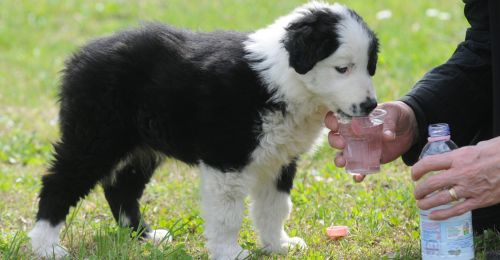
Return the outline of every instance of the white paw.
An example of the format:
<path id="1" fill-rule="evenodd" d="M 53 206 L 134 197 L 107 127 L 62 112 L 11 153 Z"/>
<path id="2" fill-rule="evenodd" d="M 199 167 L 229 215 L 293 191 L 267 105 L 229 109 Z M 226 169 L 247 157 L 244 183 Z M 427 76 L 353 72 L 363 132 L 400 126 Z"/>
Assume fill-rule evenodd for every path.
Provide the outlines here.
<path id="1" fill-rule="evenodd" d="M 298 237 L 285 237 L 287 238 L 282 238 L 279 243 L 273 244 L 265 244 L 263 250 L 267 252 L 274 253 L 286 253 L 290 250 L 296 249 L 301 250 L 308 248 L 305 242 L 302 238 Z"/>
<path id="2" fill-rule="evenodd" d="M 54 244 L 47 247 L 43 247 L 33 248 L 34 253 L 39 257 L 41 258 L 50 259 L 62 259 L 69 255 L 67 249 L 57 244 Z"/>
<path id="3" fill-rule="evenodd" d="M 63 225 L 62 222 L 55 226 L 51 225 L 48 221 L 44 220 L 39 220 L 35 225 L 33 229 L 29 232 L 28 236 L 30 237 L 32 249 L 37 256 L 41 258 L 52 259 L 60 259 L 64 257 L 69 255 L 67 250 L 59 244 L 59 232 Z"/>
<path id="4" fill-rule="evenodd" d="M 282 248 L 292 249 L 296 249 L 303 250 L 307 248 L 307 246 L 305 242 L 302 238 L 298 237 L 290 237 L 292 238 L 288 238 L 286 241 L 282 242 Z"/>
<path id="5" fill-rule="evenodd" d="M 216 252 L 212 255 L 211 259 L 218 260 L 227 260 L 242 259 L 246 259 L 250 255 L 250 251 L 244 249 L 239 246 L 237 247 L 230 248 L 222 251 Z"/>
<path id="6" fill-rule="evenodd" d="M 168 230 L 160 229 L 156 229 L 158 230 L 153 230 L 149 232 L 147 232 L 145 238 L 155 243 L 160 243 L 164 241 L 166 242 L 170 242 L 172 241 L 172 237 Z"/>

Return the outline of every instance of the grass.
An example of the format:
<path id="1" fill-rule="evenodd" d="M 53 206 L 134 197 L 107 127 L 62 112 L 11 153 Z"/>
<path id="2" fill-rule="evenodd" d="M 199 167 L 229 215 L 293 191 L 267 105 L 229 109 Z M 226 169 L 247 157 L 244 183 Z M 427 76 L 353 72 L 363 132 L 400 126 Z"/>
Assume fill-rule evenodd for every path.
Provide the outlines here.
<path id="1" fill-rule="evenodd" d="M 266 25 L 302 2 L 297 0 L 281 1 L 255 0 L 205 0 L 95 1 L 21 0 L 1 2 L 0 18 L 0 255 L 5 259 L 29 259 L 33 257 L 29 249 L 26 232 L 32 227 L 37 204 L 36 196 L 40 188 L 40 180 L 51 157 L 51 142 L 58 139 L 56 97 L 60 71 L 66 58 L 79 46 L 90 39 L 147 21 L 155 20 L 198 30 L 231 29 L 250 31 Z M 412 195 L 413 185 L 409 177 L 409 169 L 399 161 L 384 166 L 381 173 L 371 177 L 361 184 L 355 184 L 343 170 L 335 168 L 332 161 L 335 152 L 324 143 L 318 149 L 301 160 L 292 196 L 294 209 L 286 228 L 290 234 L 304 238 L 310 247 L 305 252 L 291 251 L 286 256 L 264 255 L 260 252 L 249 220 L 245 217 L 239 243 L 254 253 L 253 258 L 368 259 L 372 258 L 411 259 L 420 257 L 417 207 Z M 142 198 L 143 213 L 153 227 L 168 228 L 173 231 L 174 239 L 172 243 L 163 243 L 159 246 L 130 239 L 130 231 L 116 226 L 99 187 L 74 209 L 69 216 L 62 241 L 75 259 L 176 259 L 207 258 L 198 203 L 198 184 L 197 171 L 178 162 L 168 161 L 158 171 Z M 374 79 L 381 101 L 387 101 L 399 98 L 429 69 L 445 61 L 464 37 L 467 24 L 463 16 L 463 4 L 459 1 L 440 1 L 426 0 L 414 1 L 386 0 L 382 1 L 346 0 L 344 3 L 355 9 L 379 35 L 382 46 L 377 74 Z M 489 250 L 500 250 L 500 236 L 490 232 L 476 239 L 476 252 L 480 259 Z M 325 228 L 332 224 L 350 226 L 351 235 L 341 241 L 329 241 L 325 236 Z M 427 16 L 425 11 L 432 8 L 449 14 L 448 20 Z M 388 19 L 378 20 L 375 15 L 382 10 L 391 10 L 393 15 Z"/>

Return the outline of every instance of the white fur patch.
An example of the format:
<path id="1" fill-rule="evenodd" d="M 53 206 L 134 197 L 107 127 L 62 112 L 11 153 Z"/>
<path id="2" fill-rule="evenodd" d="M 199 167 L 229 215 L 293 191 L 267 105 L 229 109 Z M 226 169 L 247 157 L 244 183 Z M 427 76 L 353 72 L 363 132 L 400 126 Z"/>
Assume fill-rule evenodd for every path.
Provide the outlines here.
<path id="1" fill-rule="evenodd" d="M 160 160 L 165 156 L 160 153 L 149 149 L 150 148 L 140 147 L 134 149 L 129 153 L 124 156 L 114 167 L 109 176 L 108 176 L 101 180 L 101 183 L 106 186 L 112 186 L 116 183 L 117 179 L 117 175 L 135 159 L 139 159 L 142 164 L 146 165 L 150 163 L 150 158 L 148 157 L 152 154 L 157 158 L 155 159 Z M 133 173 L 134 173 L 135 169 L 132 169 Z"/>
<path id="2" fill-rule="evenodd" d="M 145 238 L 152 241 L 157 244 L 161 243 L 162 242 L 170 242 L 172 241 L 172 237 L 169 231 L 168 230 L 160 229 L 156 229 L 158 230 L 153 230 L 149 232 L 146 233 L 146 237 Z"/>
<path id="3" fill-rule="evenodd" d="M 123 213 L 121 215 L 120 213 L 119 220 L 119 225 L 123 227 L 129 227 L 131 223 L 130 219 Z"/>
<path id="4" fill-rule="evenodd" d="M 46 220 L 41 220 L 35 223 L 34 228 L 30 231 L 28 235 L 31 240 L 31 245 L 34 252 L 38 257 L 44 257 L 48 259 L 53 259 L 51 258 L 59 259 L 64 257 L 68 255 L 67 250 L 59 244 L 59 233 L 63 226 L 64 222 L 62 222 L 55 226 L 53 226 Z"/>

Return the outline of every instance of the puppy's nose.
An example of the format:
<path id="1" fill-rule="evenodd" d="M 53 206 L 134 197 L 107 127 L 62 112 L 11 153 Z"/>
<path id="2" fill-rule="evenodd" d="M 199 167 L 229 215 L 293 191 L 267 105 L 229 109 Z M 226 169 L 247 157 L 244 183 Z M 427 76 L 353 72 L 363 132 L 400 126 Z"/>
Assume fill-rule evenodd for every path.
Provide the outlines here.
<path id="1" fill-rule="evenodd" d="M 368 114 L 372 111 L 377 107 L 377 102 L 376 100 L 371 98 L 366 98 L 368 99 L 360 104 L 360 108 L 363 113 Z"/>

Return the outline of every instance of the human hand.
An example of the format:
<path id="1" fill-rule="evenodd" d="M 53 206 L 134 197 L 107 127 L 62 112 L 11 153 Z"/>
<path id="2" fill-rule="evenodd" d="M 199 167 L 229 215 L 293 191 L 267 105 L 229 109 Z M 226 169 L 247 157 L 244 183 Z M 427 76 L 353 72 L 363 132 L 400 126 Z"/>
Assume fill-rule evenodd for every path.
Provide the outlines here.
<path id="1" fill-rule="evenodd" d="M 430 171 L 443 171 L 438 174 L 431 176 L 416 186 L 414 193 L 418 207 L 425 210 L 449 203 L 453 200 L 448 190 L 449 188 L 453 187 L 458 198 L 464 200 L 450 208 L 431 212 L 430 219 L 437 220 L 441 220 L 461 215 L 468 211 L 500 203 L 500 151 L 498 148 L 500 145 L 500 137 L 482 142 L 474 146 L 468 146 L 447 153 L 425 157 L 412 167 L 412 176 L 413 180 L 417 181 Z M 426 198 L 427 195 L 437 191 L 435 195 Z"/>
<path id="2" fill-rule="evenodd" d="M 386 163 L 395 160 L 410 148 L 416 138 L 415 137 L 418 131 L 417 124 L 413 110 L 407 105 L 400 101 L 394 101 L 386 103 L 380 105 L 379 108 L 386 110 L 387 114 L 384 120 L 383 133 L 382 148 L 381 163 Z M 328 136 L 329 144 L 334 148 L 341 150 L 345 149 L 345 139 L 338 133 L 339 127 L 339 123 L 333 112 L 329 112 L 324 119 L 325 126 L 331 130 Z M 336 167 L 343 167 L 346 165 L 346 161 L 341 152 L 338 152 L 334 160 Z M 355 175 L 353 179 L 357 182 L 361 182 L 364 179 L 365 175 Z"/>

